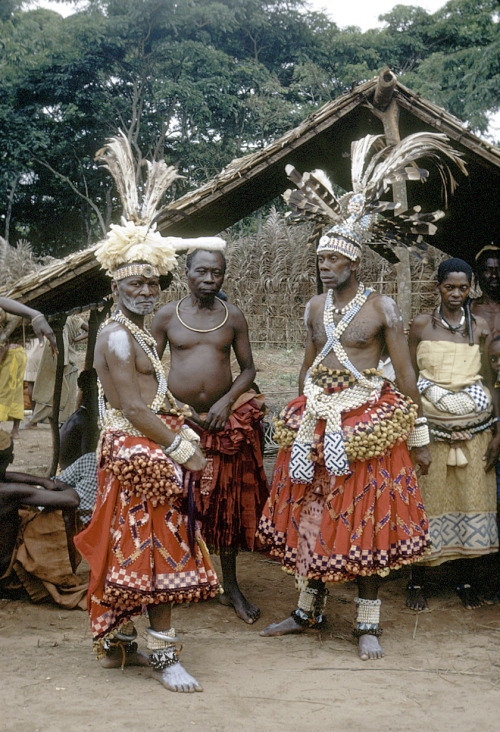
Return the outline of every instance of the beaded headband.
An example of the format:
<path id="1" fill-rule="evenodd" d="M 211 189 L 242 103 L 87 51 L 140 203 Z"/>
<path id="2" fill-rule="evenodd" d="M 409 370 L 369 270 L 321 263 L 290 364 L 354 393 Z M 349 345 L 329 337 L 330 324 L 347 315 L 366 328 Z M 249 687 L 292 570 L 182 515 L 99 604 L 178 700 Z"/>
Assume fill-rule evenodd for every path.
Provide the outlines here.
<path id="1" fill-rule="evenodd" d="M 135 263 L 127 266 L 120 267 L 113 272 L 113 278 L 116 282 L 126 278 L 136 276 L 141 276 L 148 279 L 154 277 L 159 277 L 160 273 L 158 268 L 149 264 L 139 264 Z"/>
<path id="2" fill-rule="evenodd" d="M 317 249 L 317 254 L 333 251 L 337 252 L 355 262 L 361 258 L 361 247 L 343 239 L 330 235 L 335 232 L 332 228 L 327 234 L 321 237 Z"/>

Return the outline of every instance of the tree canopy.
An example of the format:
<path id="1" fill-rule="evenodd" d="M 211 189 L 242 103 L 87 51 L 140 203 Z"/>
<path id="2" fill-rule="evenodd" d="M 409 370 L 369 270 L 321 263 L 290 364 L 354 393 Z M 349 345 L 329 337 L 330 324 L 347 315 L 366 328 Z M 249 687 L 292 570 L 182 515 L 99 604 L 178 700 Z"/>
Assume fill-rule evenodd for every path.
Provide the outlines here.
<path id="1" fill-rule="evenodd" d="M 2 203 L 0 233 L 14 245 L 19 238 L 28 239 L 37 253 L 61 256 L 96 241 L 119 210 L 111 179 L 94 163 L 94 154 L 119 127 L 127 131 L 138 156 L 163 157 L 185 176 L 169 193 L 175 196 L 204 182 L 232 160 L 262 146 L 294 126 L 318 106 L 348 90 L 352 83 L 372 78 L 387 63 L 404 83 L 483 132 L 487 128 L 487 115 L 500 106 L 500 49 L 497 0 L 451 0 L 434 15 L 418 7 L 397 6 L 383 17 L 385 27 L 363 33 L 357 28 L 340 29 L 327 16 L 309 10 L 306 0 L 90 0 L 69 17 L 11 0 L 4 0 L 0 6 L 0 192 Z"/>

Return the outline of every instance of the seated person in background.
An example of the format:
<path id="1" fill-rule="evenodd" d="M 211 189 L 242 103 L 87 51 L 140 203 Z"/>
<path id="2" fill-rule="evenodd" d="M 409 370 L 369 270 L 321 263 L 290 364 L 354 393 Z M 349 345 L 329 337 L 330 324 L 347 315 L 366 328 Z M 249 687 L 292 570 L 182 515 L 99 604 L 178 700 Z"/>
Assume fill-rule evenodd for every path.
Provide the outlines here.
<path id="1" fill-rule="evenodd" d="M 15 472 L 6 472 L 7 465 L 13 461 L 13 451 L 11 435 L 0 429 L 0 594 L 9 596 L 10 591 L 24 587 L 35 602 L 51 598 L 66 607 L 84 607 L 87 584 L 73 574 L 64 522 L 58 510 L 69 511 L 78 507 L 79 497 L 75 490 L 61 481 Z M 36 507 L 31 511 L 24 511 L 23 507 Z M 54 510 L 40 511 L 37 507 L 43 507 Z"/>
<path id="2" fill-rule="evenodd" d="M 75 490 L 79 497 L 80 501 L 79 509 L 77 514 L 84 528 L 90 522 L 95 502 L 97 490 L 97 460 L 95 452 L 88 452 L 80 457 L 71 464 L 66 467 L 58 476 L 58 481 L 70 486 Z"/>
<path id="3" fill-rule="evenodd" d="M 92 423 L 92 411 L 91 407 L 92 391 L 92 385 L 96 383 L 97 376 L 94 368 L 80 372 L 77 383 L 82 393 L 81 404 L 63 424 L 60 430 L 60 451 L 59 464 L 62 471 L 82 456 L 95 450 L 98 435 L 97 425 Z"/>

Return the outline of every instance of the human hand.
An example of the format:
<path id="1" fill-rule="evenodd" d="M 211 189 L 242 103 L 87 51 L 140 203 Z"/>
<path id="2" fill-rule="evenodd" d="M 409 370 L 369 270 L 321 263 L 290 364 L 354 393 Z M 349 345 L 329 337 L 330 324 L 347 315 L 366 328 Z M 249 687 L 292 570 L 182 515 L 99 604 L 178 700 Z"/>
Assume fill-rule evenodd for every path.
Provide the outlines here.
<path id="1" fill-rule="evenodd" d="M 492 438 L 483 457 L 483 461 L 485 461 L 485 465 L 484 468 L 487 473 L 496 465 L 500 455 L 500 433 L 496 433 Z"/>
<path id="2" fill-rule="evenodd" d="M 202 428 L 208 431 L 215 431 L 222 430 L 225 426 L 228 420 L 231 410 L 232 404 L 230 398 L 226 395 L 224 395 L 211 407 L 205 419 L 201 424 Z"/>
<path id="3" fill-rule="evenodd" d="M 193 407 L 189 406 L 190 411 L 190 415 L 188 419 L 196 424 L 203 427 L 204 421 Z"/>
<path id="4" fill-rule="evenodd" d="M 193 443 L 195 447 L 195 450 L 193 454 L 183 465 L 184 468 L 192 472 L 202 471 L 206 467 L 207 461 L 201 450 L 199 446 Z"/>
<path id="5" fill-rule="evenodd" d="M 412 448 L 410 452 L 410 456 L 418 477 L 421 475 L 427 475 L 432 460 L 429 448 L 426 444 L 426 446 Z"/>
<path id="6" fill-rule="evenodd" d="M 39 340 L 40 345 L 43 345 L 45 336 L 48 340 L 53 354 L 58 354 L 58 348 L 57 348 L 55 335 L 52 329 L 48 323 L 44 315 L 41 313 L 32 318 L 31 324 L 35 335 Z"/>
<path id="7" fill-rule="evenodd" d="M 52 490 L 57 491 L 66 490 L 68 487 L 68 485 L 56 478 L 54 479 L 45 479 L 45 488 L 48 490 Z"/>

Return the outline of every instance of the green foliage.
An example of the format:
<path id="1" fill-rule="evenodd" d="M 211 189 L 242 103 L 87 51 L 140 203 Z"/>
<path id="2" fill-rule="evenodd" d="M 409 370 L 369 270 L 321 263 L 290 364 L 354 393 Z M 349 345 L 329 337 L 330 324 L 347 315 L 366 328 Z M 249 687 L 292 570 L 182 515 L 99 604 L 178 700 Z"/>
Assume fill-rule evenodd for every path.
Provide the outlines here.
<path id="1" fill-rule="evenodd" d="M 1 234 L 8 234 L 11 244 L 28 237 L 37 253 L 60 256 L 94 242 L 103 235 L 103 228 L 121 212 L 111 180 L 94 162 L 95 153 L 119 127 L 128 132 L 138 155 L 164 157 L 186 177 L 171 188 L 173 197 L 206 181 L 233 159 L 262 146 L 300 122 L 312 110 L 349 89 L 352 83 L 373 77 L 387 62 L 407 85 L 484 131 L 487 113 L 498 108 L 500 96 L 498 13 L 496 0 L 453 0 L 433 16 L 418 7 L 397 6 L 383 17 L 386 26 L 380 30 L 340 29 L 323 14 L 309 11 L 305 0 L 88 0 L 86 6 L 67 18 L 14 0 L 4 0 L 0 6 L 0 166 Z"/>

